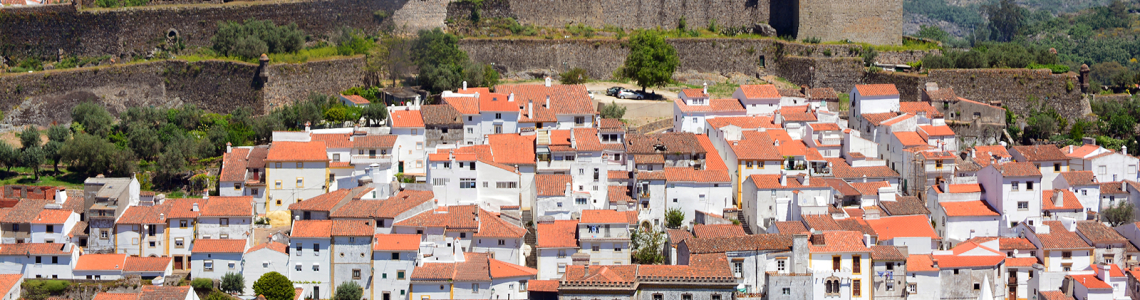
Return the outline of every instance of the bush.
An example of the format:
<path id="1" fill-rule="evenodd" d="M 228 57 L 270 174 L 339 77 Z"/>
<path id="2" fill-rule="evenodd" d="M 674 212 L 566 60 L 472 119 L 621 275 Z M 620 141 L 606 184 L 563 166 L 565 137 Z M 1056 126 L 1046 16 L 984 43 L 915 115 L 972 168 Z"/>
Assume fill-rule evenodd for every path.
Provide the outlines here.
<path id="1" fill-rule="evenodd" d="M 245 280 L 243 274 L 239 273 L 226 273 L 222 278 L 220 289 L 221 290 L 228 293 L 242 293 L 244 289 Z"/>
<path id="2" fill-rule="evenodd" d="M 208 290 L 213 289 L 213 280 L 206 278 L 196 278 L 191 281 L 191 285 L 194 289 L 199 290 Z"/>
<path id="3" fill-rule="evenodd" d="M 305 33 L 294 22 L 284 26 L 277 26 L 272 21 L 266 20 L 261 21 L 250 19 L 241 24 L 234 21 L 224 22 L 219 21 L 217 33 L 210 39 L 213 44 L 212 49 L 223 56 L 236 56 L 244 58 L 255 58 L 264 53 L 293 53 L 301 50 L 305 39 Z"/>
<path id="4" fill-rule="evenodd" d="M 681 227 L 685 218 L 685 212 L 677 208 L 669 208 L 666 212 L 666 224 L 668 228 L 676 229 Z"/>
<path id="5" fill-rule="evenodd" d="M 621 119 L 624 115 L 626 111 L 626 107 L 617 104 L 612 100 L 611 103 L 603 106 L 600 111 L 601 116 L 604 118 Z"/>
<path id="6" fill-rule="evenodd" d="M 562 84 L 576 85 L 574 84 L 583 84 L 589 80 L 588 74 L 586 74 L 586 70 L 576 67 L 560 74 Z"/>
<path id="7" fill-rule="evenodd" d="M 363 294 L 363 290 L 361 286 L 354 281 L 347 281 L 337 286 L 333 300 L 360 300 Z"/>
<path id="8" fill-rule="evenodd" d="M 1070 70 L 1069 66 L 1056 64 L 1044 64 L 1030 63 L 1026 68 L 1033 69 L 1049 69 L 1052 73 L 1056 74 L 1060 74 L 1068 72 Z"/>
<path id="9" fill-rule="evenodd" d="M 294 300 L 295 292 L 292 282 L 285 276 L 277 272 L 270 272 L 261 276 L 253 285 L 254 293 L 258 295 L 263 295 L 268 300 Z"/>

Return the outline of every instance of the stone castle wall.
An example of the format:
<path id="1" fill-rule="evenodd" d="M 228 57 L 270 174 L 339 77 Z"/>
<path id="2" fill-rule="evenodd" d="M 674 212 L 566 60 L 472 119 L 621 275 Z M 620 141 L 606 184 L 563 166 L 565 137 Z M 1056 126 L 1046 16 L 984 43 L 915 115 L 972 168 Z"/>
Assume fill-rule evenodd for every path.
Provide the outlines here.
<path id="1" fill-rule="evenodd" d="M 55 122 L 70 123 L 70 109 L 79 103 L 90 101 L 102 104 L 116 115 L 131 106 L 175 107 L 186 104 L 193 104 L 209 112 L 227 113 L 239 107 L 246 107 L 258 114 L 267 112 L 283 103 L 306 99 L 310 92 L 332 94 L 356 85 L 360 85 L 363 78 L 362 57 L 317 61 L 300 64 L 284 64 L 270 65 L 267 70 L 268 78 L 264 84 L 256 80 L 260 68 L 254 64 L 226 61 L 201 61 L 192 63 L 174 60 L 27 73 L 0 75 L 0 110 L 4 111 L 5 122 L 15 125 L 30 124 L 46 125 Z"/>
<path id="2" fill-rule="evenodd" d="M 930 82 L 938 83 L 939 87 L 950 87 L 960 97 L 984 103 L 999 102 L 1021 116 L 1027 114 L 1035 107 L 1051 107 L 1068 119 L 1082 118 L 1092 112 L 1088 101 L 1081 96 L 1076 73 L 1054 74 L 1045 69 L 937 69 L 928 71 L 928 75 L 882 72 L 867 75 L 866 83 L 894 83 L 899 90 L 902 101 L 918 101 L 925 83 Z"/>
<path id="3" fill-rule="evenodd" d="M 832 1 L 798 0 L 799 6 L 798 38 L 817 37 L 825 41 L 832 41 L 848 39 L 854 41 L 885 45 L 896 45 L 901 44 L 903 15 L 901 0 Z"/>
<path id="4" fill-rule="evenodd" d="M 0 56 L 35 56 L 56 57 L 60 50 L 69 55 L 96 56 L 109 54 L 115 56 L 141 55 L 166 43 L 168 35 L 176 35 L 189 46 L 208 46 L 219 21 L 243 21 L 247 19 L 271 20 L 280 25 L 295 23 L 309 35 L 318 38 L 333 34 L 342 25 L 370 31 L 379 30 L 380 24 L 373 14 L 376 10 L 395 11 L 403 7 L 408 0 L 369 1 L 365 0 L 310 0 L 312 1 L 234 2 L 218 5 L 170 6 L 149 6 L 126 9 L 77 11 L 71 5 L 57 5 L 46 11 L 31 11 L 5 8 L 0 10 L 0 28 L 18 28 L 22 30 L 6 30 L 0 37 Z"/>

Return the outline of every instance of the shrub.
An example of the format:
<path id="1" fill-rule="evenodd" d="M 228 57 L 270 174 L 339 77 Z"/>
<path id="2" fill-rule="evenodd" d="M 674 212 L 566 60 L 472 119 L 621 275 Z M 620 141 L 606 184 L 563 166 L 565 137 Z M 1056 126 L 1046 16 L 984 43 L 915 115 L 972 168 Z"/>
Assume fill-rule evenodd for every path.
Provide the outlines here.
<path id="1" fill-rule="evenodd" d="M 560 74 L 562 84 L 568 84 L 572 85 L 577 84 L 583 84 L 589 80 L 588 74 L 586 74 L 586 70 L 576 67 Z"/>
<path id="2" fill-rule="evenodd" d="M 241 24 L 234 21 L 224 22 L 219 21 L 217 33 L 210 39 L 213 44 L 212 49 L 224 56 L 237 56 L 245 58 L 255 58 L 264 53 L 293 53 L 301 50 L 305 39 L 305 33 L 299 29 L 296 23 L 280 26 L 275 25 L 272 21 L 266 20 L 261 21 L 250 19 Z"/>
<path id="3" fill-rule="evenodd" d="M 1033 69 L 1049 69 L 1052 73 L 1056 74 L 1060 74 L 1068 72 L 1070 70 L 1069 66 L 1056 64 L 1046 64 L 1030 63 L 1026 68 Z"/>
<path id="4" fill-rule="evenodd" d="M 270 272 L 261 276 L 253 285 L 254 292 L 255 294 L 264 296 L 268 300 L 294 300 L 295 292 L 292 282 L 285 276 L 277 272 Z"/>
<path id="5" fill-rule="evenodd" d="M 361 299 L 363 294 L 363 290 L 361 286 L 354 281 L 348 281 L 338 285 L 333 298 L 335 300 L 356 300 Z"/>
<path id="6" fill-rule="evenodd" d="M 669 208 L 666 212 L 666 224 L 668 228 L 672 228 L 676 229 L 681 227 L 685 218 L 685 212 L 677 208 Z"/>
<path id="7" fill-rule="evenodd" d="M 196 278 L 191 281 L 191 286 L 198 290 L 209 290 L 213 288 L 213 280 L 206 278 Z"/>
<path id="8" fill-rule="evenodd" d="M 600 113 L 603 118 L 621 119 L 624 115 L 626 111 L 626 107 L 619 105 L 612 101 L 611 100 L 611 104 L 604 105 L 601 110 Z"/>
<path id="9" fill-rule="evenodd" d="M 239 293 L 243 292 L 245 282 L 244 275 L 240 273 L 226 273 L 222 278 L 220 289 L 225 292 L 230 293 Z"/>

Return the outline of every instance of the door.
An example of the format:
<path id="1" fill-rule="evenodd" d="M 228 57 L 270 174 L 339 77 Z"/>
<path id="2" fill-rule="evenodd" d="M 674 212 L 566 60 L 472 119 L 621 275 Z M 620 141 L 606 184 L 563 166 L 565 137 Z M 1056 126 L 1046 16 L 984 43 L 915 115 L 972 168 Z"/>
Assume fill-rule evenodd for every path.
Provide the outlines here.
<path id="1" fill-rule="evenodd" d="M 179 270 L 183 269 L 183 259 L 181 256 L 178 256 L 174 257 L 174 265 L 173 269 Z"/>
<path id="2" fill-rule="evenodd" d="M 398 166 L 398 173 L 403 173 L 404 171 L 404 163 L 403 161 L 399 161 Z"/>
<path id="3" fill-rule="evenodd" d="M 382 296 L 382 300 L 391 300 L 389 292 L 384 292 Z"/>
<path id="4" fill-rule="evenodd" d="M 313 295 L 312 299 L 321 299 L 319 291 L 319 286 L 313 286 Z"/>

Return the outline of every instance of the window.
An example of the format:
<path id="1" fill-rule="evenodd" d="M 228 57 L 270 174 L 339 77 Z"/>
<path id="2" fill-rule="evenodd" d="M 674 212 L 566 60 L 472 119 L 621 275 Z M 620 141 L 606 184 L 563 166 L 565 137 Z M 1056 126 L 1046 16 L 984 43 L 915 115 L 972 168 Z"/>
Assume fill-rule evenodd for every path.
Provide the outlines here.
<path id="1" fill-rule="evenodd" d="M 149 244 L 149 248 L 155 248 L 156 246 L 156 242 L 154 241 L 149 241 L 148 244 Z"/>
<path id="2" fill-rule="evenodd" d="M 361 270 L 359 269 L 352 269 L 352 278 L 355 279 L 361 279 Z"/>
<path id="3" fill-rule="evenodd" d="M 487 188 L 489 187 L 489 183 L 487 181 L 483 181 L 483 188 Z"/>
<path id="4" fill-rule="evenodd" d="M 594 252 L 599 252 L 600 250 L 600 246 L 596 245 L 595 245 L 591 247 L 591 250 Z"/>
<path id="5" fill-rule="evenodd" d="M 476 187 L 475 180 L 474 178 L 461 178 L 460 181 L 460 188 L 463 189 L 472 189 Z"/>
<path id="6" fill-rule="evenodd" d="M 282 189 L 282 181 L 280 180 L 276 180 L 275 183 L 275 189 Z M 278 204 L 280 204 L 279 202 Z"/>
<path id="7" fill-rule="evenodd" d="M 180 220 L 179 223 L 179 227 L 182 229 L 186 229 L 188 226 L 188 220 Z"/>
<path id="8" fill-rule="evenodd" d="M 782 288 L 782 294 L 785 295 L 790 295 L 790 288 Z"/>
<path id="9" fill-rule="evenodd" d="M 109 237 L 109 230 L 101 230 L 100 233 L 100 238 L 103 239 L 108 239 Z M 18 224 L 17 225 L 18 227 Z"/>
<path id="10" fill-rule="evenodd" d="M 1012 181 L 1011 184 L 1011 191 L 1017 191 L 1019 190 L 1019 186 L 1020 182 L 1018 181 Z"/>
<path id="11" fill-rule="evenodd" d="M 1062 264 L 1062 270 L 1066 272 L 1067 272 L 1071 271 L 1072 267 L 1072 266 L 1071 262 L 1070 264 Z"/>
<path id="12" fill-rule="evenodd" d="M 184 248 L 184 238 L 175 238 L 174 242 L 175 244 L 175 248 Z"/>
<path id="13" fill-rule="evenodd" d="M 58 257 L 56 256 L 52 256 L 51 259 L 51 263 L 54 264 L 58 264 Z"/>
<path id="14" fill-rule="evenodd" d="M 312 270 L 314 271 L 318 271 L 320 270 L 319 263 L 314 263 L 312 266 Z"/>
<path id="15" fill-rule="evenodd" d="M 861 297 L 861 280 L 859 279 L 853 279 L 851 284 L 852 296 L 855 297 Z"/>
<path id="16" fill-rule="evenodd" d="M 395 253 L 391 253 L 391 260 L 399 260 L 400 258 L 400 256 L 398 252 L 393 252 Z"/>
<path id="17" fill-rule="evenodd" d="M 236 263 L 234 262 L 229 262 L 228 264 L 228 268 L 231 270 L 235 269 L 236 265 Z"/>
<path id="18" fill-rule="evenodd" d="M 908 291 L 910 294 L 914 294 L 917 293 L 917 284 L 915 283 L 908 283 Z"/>
<path id="19" fill-rule="evenodd" d="M 575 117 L 574 116 L 574 121 L 577 126 L 580 126 L 584 124 L 585 122 L 585 117 L 579 116 Z"/>
<path id="20" fill-rule="evenodd" d="M 780 260 L 777 260 L 777 271 L 784 272 L 782 271 L 786 271 L 786 260 L 782 259 L 778 259 Z"/>
<path id="21" fill-rule="evenodd" d="M 1082 196 L 1087 196 L 1087 189 L 1082 189 L 1081 192 Z"/>
<path id="22" fill-rule="evenodd" d="M 296 187 L 299 188 L 303 188 L 304 186 L 304 179 L 301 177 L 297 177 L 296 180 Z"/>
<path id="23" fill-rule="evenodd" d="M 421 160 L 417 160 L 416 163 L 416 167 L 419 168 L 423 168 L 423 161 Z"/>
<path id="24" fill-rule="evenodd" d="M 499 134 L 503 133 L 502 125 L 498 124 L 495 124 L 494 127 L 494 133 Z"/>
<path id="25" fill-rule="evenodd" d="M 622 248 L 620 244 L 619 245 L 615 245 L 614 250 L 615 252 L 619 252 L 622 251 Z"/>
<path id="26" fill-rule="evenodd" d="M 653 294 L 652 297 L 653 300 L 662 300 L 664 299 L 662 294 Z"/>
<path id="27" fill-rule="evenodd" d="M 1027 210 L 1029 209 L 1029 205 L 1028 201 L 1019 201 L 1017 204 L 1017 209 L 1020 210 Z"/>
<path id="28" fill-rule="evenodd" d="M 586 205 L 588 201 L 587 198 L 576 198 L 575 201 L 576 205 Z"/>
<path id="29" fill-rule="evenodd" d="M 518 188 L 517 182 L 496 182 L 496 187 L 500 189 L 513 189 Z"/>
<path id="30" fill-rule="evenodd" d="M 498 245 L 503 246 L 501 245 L 505 245 L 505 240 L 501 239 L 498 240 Z"/>
<path id="31" fill-rule="evenodd" d="M 894 270 L 894 263 L 892 262 L 887 262 L 886 265 L 886 269 L 889 270 Z"/>
<path id="32" fill-rule="evenodd" d="M 743 261 L 733 261 L 732 265 L 733 271 L 733 272 L 737 277 L 741 277 L 743 274 Z"/>
<path id="33" fill-rule="evenodd" d="M 840 291 L 840 286 L 839 279 L 833 277 L 825 280 L 825 293 L 832 295 L 838 294 Z"/>
<path id="34" fill-rule="evenodd" d="M 566 268 L 566 264 L 564 263 L 559 263 L 558 266 L 558 273 L 564 273 Z"/>
<path id="35" fill-rule="evenodd" d="M 1053 167 L 1053 171 L 1056 173 L 1057 172 L 1061 172 L 1061 164 L 1059 163 L 1054 163 Z"/>
<path id="36" fill-rule="evenodd" d="M 203 267 L 205 271 L 213 271 L 213 260 L 204 260 Z"/>
<path id="37" fill-rule="evenodd" d="M 282 168 L 282 163 L 278 162 L 276 163 L 275 164 L 275 168 L 280 169 Z"/>
<path id="38" fill-rule="evenodd" d="M 564 250 L 560 249 L 559 251 L 558 249 L 558 258 L 565 258 L 567 253 L 566 250 Z"/>
<path id="39" fill-rule="evenodd" d="M 36 256 L 35 259 L 35 263 L 37 264 L 41 264 L 42 262 L 42 257 L 40 256 Z"/>
<path id="40" fill-rule="evenodd" d="M 313 243 L 312 245 L 312 249 L 314 253 L 314 256 L 318 256 L 320 255 L 319 251 L 320 251 L 318 247 L 319 247 L 319 244 L 317 243 Z"/>
<path id="41" fill-rule="evenodd" d="M 1071 259 L 1072 257 L 1072 252 L 1070 251 L 1062 251 L 1062 255 L 1061 253 L 1062 259 Z"/>
<path id="42" fill-rule="evenodd" d="M 422 150 L 423 148 L 423 142 L 416 142 L 416 149 L 418 150 Z"/>
<path id="43" fill-rule="evenodd" d="M 861 256 L 855 255 L 853 256 L 852 257 L 852 270 L 853 274 L 861 274 Z"/>
<path id="44" fill-rule="evenodd" d="M 1026 184 L 1026 190 L 1028 191 L 1032 191 L 1034 189 L 1033 186 L 1033 181 L 1027 181 Z"/>
<path id="45" fill-rule="evenodd" d="M 832 265 L 832 267 L 833 271 L 837 271 L 841 269 L 841 257 L 839 256 L 833 256 Z"/>
<path id="46" fill-rule="evenodd" d="M 397 278 L 398 280 L 402 280 L 405 279 L 406 270 L 397 270 Z"/>
<path id="47" fill-rule="evenodd" d="M 298 271 L 302 271 L 302 265 L 301 263 L 297 263 L 295 266 L 295 270 Z"/>
<path id="48" fill-rule="evenodd" d="M 526 284 L 527 286 L 527 281 L 523 280 L 521 280 L 518 282 L 519 286 L 519 292 L 525 292 L 527 291 Z"/>
<path id="49" fill-rule="evenodd" d="M 887 281 L 885 285 L 886 291 L 894 291 L 894 282 L 892 281 Z"/>
<path id="50" fill-rule="evenodd" d="M 682 300 L 692 300 L 692 295 L 690 294 L 683 294 L 682 296 Z"/>
<path id="51" fill-rule="evenodd" d="M 477 293 L 478 292 L 479 292 L 480 285 L 477 283 L 473 283 L 472 286 L 472 291 Z"/>
<path id="52" fill-rule="evenodd" d="M 433 185 L 438 186 L 442 186 L 447 184 L 449 178 L 433 178 Z"/>
<path id="53" fill-rule="evenodd" d="M 224 227 L 228 227 L 229 223 L 229 219 L 227 218 L 221 218 L 219 222 L 220 226 Z"/>
<path id="54" fill-rule="evenodd" d="M 973 290 L 978 291 L 976 290 L 980 290 L 980 284 L 978 283 L 973 283 Z"/>

